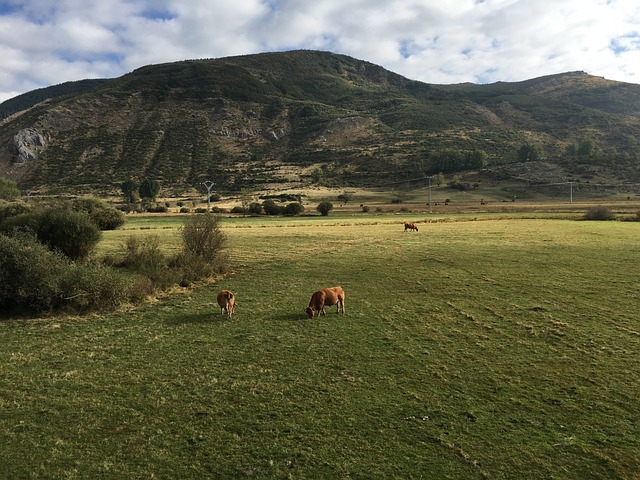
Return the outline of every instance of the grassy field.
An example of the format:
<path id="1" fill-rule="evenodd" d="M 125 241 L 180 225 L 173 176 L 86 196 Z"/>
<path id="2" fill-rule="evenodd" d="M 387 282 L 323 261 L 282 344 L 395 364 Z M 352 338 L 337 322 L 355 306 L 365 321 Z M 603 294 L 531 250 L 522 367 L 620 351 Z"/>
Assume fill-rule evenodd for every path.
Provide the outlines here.
<path id="1" fill-rule="evenodd" d="M 103 316 L 5 321 L 0 324 L 0 468 L 5 478 L 251 478 L 602 479 L 640 479 L 640 321 L 637 309 L 640 283 L 640 222 L 589 222 L 566 219 L 463 217 L 458 221 L 425 221 L 425 214 L 399 215 L 224 219 L 234 272 L 223 281 L 166 297 L 146 306 Z M 180 217 L 134 218 L 122 230 L 106 233 L 100 254 L 113 253 L 127 235 L 160 235 L 169 250 L 176 247 Z M 340 284 L 346 291 L 346 316 L 338 316 L 332 307 L 321 319 L 308 319 L 303 312 L 314 289 Z M 237 292 L 239 305 L 232 321 L 221 316 L 213 295 L 223 287 Z M 420 232 L 404 233 L 401 223 L 405 218 L 419 222 Z"/>

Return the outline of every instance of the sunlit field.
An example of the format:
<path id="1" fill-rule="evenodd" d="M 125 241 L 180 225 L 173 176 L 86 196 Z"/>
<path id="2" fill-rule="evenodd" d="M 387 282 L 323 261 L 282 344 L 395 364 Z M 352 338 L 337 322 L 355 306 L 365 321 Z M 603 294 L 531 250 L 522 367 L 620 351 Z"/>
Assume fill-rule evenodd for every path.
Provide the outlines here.
<path id="1" fill-rule="evenodd" d="M 106 315 L 12 320 L 0 322 L 0 468 L 5 478 L 226 478 L 629 479 L 640 478 L 640 316 L 638 312 L 640 284 L 640 222 L 580 222 L 572 212 L 555 216 L 427 213 L 414 211 L 363 215 L 355 213 L 287 218 L 223 218 L 222 225 L 228 241 L 232 274 L 216 282 L 167 295 L 147 305 Z M 97 255 L 117 254 L 128 235 L 159 235 L 168 252 L 179 248 L 181 216 L 145 217 L 131 217 L 123 229 L 105 233 Z M 340 284 L 346 292 L 346 316 L 328 307 L 326 316 L 310 319 L 303 313 L 314 290 Z M 223 287 L 237 292 L 238 306 L 232 321 L 221 315 L 214 296 Z M 404 232 L 403 220 L 417 221 L 419 232 Z"/>

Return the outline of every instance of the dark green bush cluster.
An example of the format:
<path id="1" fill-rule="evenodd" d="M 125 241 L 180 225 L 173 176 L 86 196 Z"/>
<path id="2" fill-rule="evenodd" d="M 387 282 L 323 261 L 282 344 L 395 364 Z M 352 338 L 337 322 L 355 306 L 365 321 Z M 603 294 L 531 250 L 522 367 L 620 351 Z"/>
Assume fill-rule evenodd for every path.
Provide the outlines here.
<path id="1" fill-rule="evenodd" d="M 0 232 L 9 235 L 14 235 L 20 232 L 31 232 L 43 244 L 54 250 L 61 252 L 69 258 L 75 260 L 81 260 L 86 259 L 96 245 L 100 238 L 101 232 L 97 225 L 93 222 L 87 213 L 67 209 L 61 206 L 34 209 L 31 211 L 6 218 L 0 225 Z"/>
<path id="2" fill-rule="evenodd" d="M 258 214 L 263 211 L 266 215 L 289 215 L 291 216 L 298 215 L 304 212 L 304 206 L 298 202 L 292 202 L 284 206 L 277 204 L 274 200 L 268 199 L 263 202 L 259 209 L 260 204 L 255 203 L 250 205 L 249 210 L 253 213 Z"/>
<path id="3" fill-rule="evenodd" d="M 92 221 L 97 225 L 100 230 L 104 231 L 117 229 L 125 223 L 125 216 L 121 211 L 95 198 L 86 197 L 76 199 L 71 202 L 71 207 L 73 210 L 87 213 Z"/>
<path id="4" fill-rule="evenodd" d="M 101 262 L 86 261 L 101 232 L 86 213 L 57 207 L 39 208 L 7 217 L 0 225 L 0 311 L 10 313 L 18 312 L 35 313 L 57 310 L 80 313 L 88 311 L 110 310 L 122 304 L 138 302 L 147 296 L 176 284 L 187 285 L 196 280 L 226 272 L 228 261 L 225 250 L 226 238 L 219 227 L 219 217 L 209 214 L 191 216 L 182 229 L 183 249 L 177 255 L 169 256 L 162 251 L 160 237 L 129 237 L 121 254 Z"/>
<path id="5" fill-rule="evenodd" d="M 85 264 L 75 263 L 59 252 L 50 250 L 32 235 L 25 233 L 18 233 L 14 236 L 0 235 L 0 309 L 4 312 L 40 313 L 56 309 L 64 309 L 75 312 L 109 309 L 133 300 L 132 278 L 110 268 L 94 264 Z"/>
<path id="6" fill-rule="evenodd" d="M 327 216 L 332 209 L 333 209 L 333 205 L 332 203 L 327 201 L 322 201 L 324 202 L 319 203 L 316 208 L 319 213 L 323 216 Z"/>
<path id="7" fill-rule="evenodd" d="M 612 220 L 616 217 L 609 208 L 605 206 L 595 206 L 588 209 L 585 213 L 583 218 L 586 220 Z"/>

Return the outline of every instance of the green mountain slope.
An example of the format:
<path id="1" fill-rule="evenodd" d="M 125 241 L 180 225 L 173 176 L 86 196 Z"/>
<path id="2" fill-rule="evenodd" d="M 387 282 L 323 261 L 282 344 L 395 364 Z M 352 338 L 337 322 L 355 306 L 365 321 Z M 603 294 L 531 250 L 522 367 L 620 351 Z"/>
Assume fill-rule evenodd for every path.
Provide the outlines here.
<path id="1" fill-rule="evenodd" d="M 609 81 L 577 71 L 515 83 L 435 85 L 412 81 L 373 64 L 342 55 L 312 51 L 294 51 L 147 66 L 83 91 L 47 100 L 4 120 L 0 127 L 0 174 L 16 179 L 22 188 L 43 191 L 113 191 L 123 180 L 149 178 L 160 179 L 165 189 L 186 190 L 207 179 L 227 191 L 321 182 L 330 185 L 372 186 L 397 184 L 440 172 L 460 174 L 487 164 L 481 175 L 488 182 L 518 176 L 514 166 L 557 165 L 553 179 L 542 174 L 536 181 L 557 181 L 558 170 L 564 176 L 589 175 L 617 182 L 638 181 L 640 126 L 640 86 Z M 520 151 L 523 145 L 535 146 L 536 157 L 523 157 Z"/>

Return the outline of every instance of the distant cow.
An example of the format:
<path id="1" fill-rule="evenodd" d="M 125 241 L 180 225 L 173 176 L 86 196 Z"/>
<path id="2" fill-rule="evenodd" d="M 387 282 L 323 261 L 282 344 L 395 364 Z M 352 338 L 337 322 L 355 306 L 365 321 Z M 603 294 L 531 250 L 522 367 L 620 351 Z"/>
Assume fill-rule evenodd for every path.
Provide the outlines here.
<path id="1" fill-rule="evenodd" d="M 417 232 L 419 231 L 418 228 L 415 223 L 406 223 L 405 221 L 404 226 L 404 231 L 406 232 L 407 230 L 411 231 L 415 231 Z"/>
<path id="2" fill-rule="evenodd" d="M 311 319 L 315 316 L 319 317 L 321 314 L 326 315 L 324 308 L 326 306 L 331 306 L 336 305 L 338 314 L 342 308 L 342 314 L 345 314 L 345 295 L 344 290 L 339 286 L 328 288 L 313 293 L 308 307 L 305 311 Z"/>
<path id="3" fill-rule="evenodd" d="M 221 309 L 221 314 L 226 314 L 227 318 L 231 319 L 236 307 L 235 295 L 231 291 L 227 290 L 221 290 L 217 296 L 217 302 Z"/>

